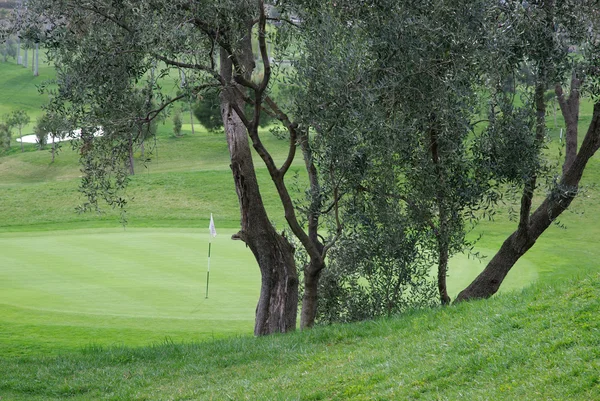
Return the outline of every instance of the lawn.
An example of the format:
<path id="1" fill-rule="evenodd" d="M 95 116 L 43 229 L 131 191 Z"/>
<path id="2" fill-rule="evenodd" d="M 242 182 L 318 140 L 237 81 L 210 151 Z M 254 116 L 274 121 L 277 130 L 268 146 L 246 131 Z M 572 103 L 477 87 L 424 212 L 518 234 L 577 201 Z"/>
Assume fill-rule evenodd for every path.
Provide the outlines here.
<path id="1" fill-rule="evenodd" d="M 54 353 L 90 345 L 146 345 L 169 338 L 178 342 L 219 337 L 227 335 L 252 332 L 254 307 L 257 299 L 260 280 L 249 250 L 239 241 L 229 241 L 232 230 L 219 230 L 219 235 L 212 240 L 211 275 L 208 299 L 206 295 L 207 258 L 209 237 L 207 230 L 173 229 L 95 229 L 19 234 L 0 234 L 0 249 L 5 250 L 0 257 L 0 284 L 0 354 Z"/>

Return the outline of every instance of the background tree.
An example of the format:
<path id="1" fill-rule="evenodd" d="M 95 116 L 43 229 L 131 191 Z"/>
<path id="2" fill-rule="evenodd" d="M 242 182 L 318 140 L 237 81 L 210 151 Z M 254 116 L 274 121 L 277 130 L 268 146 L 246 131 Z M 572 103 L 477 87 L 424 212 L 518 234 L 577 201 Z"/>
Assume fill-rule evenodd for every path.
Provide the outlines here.
<path id="1" fill-rule="evenodd" d="M 0 44 L 0 51 L 3 57 L 3 62 L 7 62 L 9 57 L 16 59 L 16 48 L 14 39 L 12 37 L 8 37 L 4 42 Z"/>
<path id="2" fill-rule="evenodd" d="M 331 255 L 340 260 L 341 271 L 334 292 L 339 294 L 356 287 L 355 282 L 372 283 L 363 293 L 378 297 L 372 309 L 375 315 L 405 309 L 411 298 L 403 295 L 413 292 L 415 304 L 419 304 L 426 295 L 431 295 L 426 266 L 437 265 L 438 300 L 445 305 L 450 302 L 446 285 L 449 258 L 455 253 L 469 250 L 471 245 L 465 236 L 471 226 L 483 214 L 474 212 L 482 208 L 488 213 L 498 197 L 497 188 L 491 185 L 490 174 L 473 151 L 478 139 L 474 132 L 479 113 L 485 65 L 479 61 L 488 56 L 486 30 L 488 14 L 493 6 L 486 2 L 381 2 L 357 7 L 348 2 L 321 5 L 309 3 L 303 21 L 315 21 L 306 35 L 304 57 L 298 64 L 302 103 L 299 114 L 323 136 L 322 147 L 316 150 L 321 171 L 329 171 L 326 166 L 333 166 L 341 191 L 349 195 L 342 211 L 348 234 L 344 239 L 345 249 Z M 423 297 L 415 294 L 415 287 L 422 291 Z M 328 173 L 323 179 L 333 183 Z"/>
<path id="3" fill-rule="evenodd" d="M 181 111 L 176 111 L 173 117 L 173 130 L 175 137 L 177 137 L 181 136 L 182 123 L 181 116 Z"/>
<path id="4" fill-rule="evenodd" d="M 12 112 L 9 117 L 7 122 L 10 126 L 14 126 L 18 129 L 21 146 L 21 151 L 24 152 L 24 148 L 22 138 L 22 129 L 30 122 L 30 118 L 25 110 L 20 109 Z"/>
<path id="5" fill-rule="evenodd" d="M 44 149 L 49 137 L 51 141 L 51 150 L 52 164 L 55 160 L 55 157 L 59 150 L 59 142 L 55 141 L 59 138 L 59 141 L 68 136 L 70 131 L 68 122 L 59 114 L 49 112 L 51 113 L 45 113 L 37 119 L 36 125 L 34 131 L 41 149 Z"/>

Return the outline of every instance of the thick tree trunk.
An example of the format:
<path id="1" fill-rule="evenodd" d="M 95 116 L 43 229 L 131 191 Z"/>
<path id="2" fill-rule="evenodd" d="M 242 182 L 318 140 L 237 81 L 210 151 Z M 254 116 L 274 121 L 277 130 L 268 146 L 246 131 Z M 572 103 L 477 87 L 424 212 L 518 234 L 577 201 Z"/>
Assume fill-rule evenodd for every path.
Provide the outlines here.
<path id="1" fill-rule="evenodd" d="M 234 110 L 233 105 L 239 106 L 237 110 L 243 110 L 243 102 L 232 83 L 232 64 L 228 52 L 221 50 L 221 76 L 228 85 L 222 92 L 221 111 L 228 143 L 231 161 L 231 168 L 240 206 L 241 222 L 241 231 L 235 237 L 243 240 L 252 251 L 258 263 L 261 273 L 261 292 L 256 311 L 255 335 L 264 335 L 278 332 L 283 333 L 294 330 L 296 326 L 298 299 L 298 278 L 294 258 L 294 250 L 286 238 L 276 232 L 269 219 L 263 203 L 255 173 L 252 156 L 248 139 L 247 128 Z M 248 39 L 246 54 L 239 57 L 246 60 L 246 71 L 251 72 L 253 68 L 253 59 L 251 49 L 251 44 Z"/>
<path id="2" fill-rule="evenodd" d="M 488 298 L 496 293 L 507 274 L 522 255 L 533 246 L 539 237 L 562 212 L 566 210 L 577 194 L 580 181 L 588 161 L 600 147 L 600 103 L 595 103 L 593 117 L 580 149 L 570 166 L 564 173 L 560 181 L 543 202 L 530 217 L 526 226 L 520 225 L 518 229 L 512 233 L 483 271 L 471 284 L 458 295 L 456 302 L 461 301 L 480 298 Z"/>

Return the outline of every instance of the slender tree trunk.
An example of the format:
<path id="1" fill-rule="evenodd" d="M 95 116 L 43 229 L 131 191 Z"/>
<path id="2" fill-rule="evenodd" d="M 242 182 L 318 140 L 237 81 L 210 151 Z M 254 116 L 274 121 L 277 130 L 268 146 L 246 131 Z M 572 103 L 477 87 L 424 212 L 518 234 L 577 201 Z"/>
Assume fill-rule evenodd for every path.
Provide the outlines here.
<path id="1" fill-rule="evenodd" d="M 325 267 L 324 261 L 322 260 L 312 260 L 304 270 L 304 292 L 302 301 L 301 318 L 301 329 L 305 329 L 313 327 L 316 319 L 318 304 L 318 293 L 319 281 L 322 271 Z"/>
<path id="2" fill-rule="evenodd" d="M 19 134 L 21 146 L 21 150 L 23 154 L 24 151 L 24 147 L 22 133 L 21 128 L 19 128 Z"/>
<path id="3" fill-rule="evenodd" d="M 131 138 L 129 139 L 128 154 L 128 162 L 129 174 L 133 176 L 134 174 L 135 176 L 134 163 L 134 156 L 133 139 Z"/>
<path id="4" fill-rule="evenodd" d="M 194 121 L 193 113 L 192 106 L 193 108 L 191 101 L 189 104 L 190 119 L 191 127 L 192 136 L 193 135 L 195 134 Z"/>
<path id="5" fill-rule="evenodd" d="M 438 247 L 438 272 L 437 276 L 438 290 L 441 304 L 445 305 L 449 304 L 451 300 L 447 291 L 447 276 L 449 256 L 449 244 L 447 218 L 447 211 L 444 202 L 444 196 L 442 192 L 444 185 L 444 177 L 440 163 L 438 134 L 435 115 L 432 115 L 431 120 L 432 124 L 430 134 L 430 147 L 434 172 L 439 183 L 436 195 L 436 201 L 438 210 L 439 226 L 436 235 L 436 239 Z"/>
<path id="6" fill-rule="evenodd" d="M 457 296 L 457 301 L 461 301 L 480 298 L 488 298 L 496 293 L 507 274 L 522 255 L 533 246 L 539 237 L 562 212 L 566 210 L 577 194 L 580 181 L 588 161 L 600 147 L 600 103 L 595 103 L 592 120 L 578 153 L 568 169 L 563 173 L 561 180 L 530 217 L 526 226 L 520 225 L 518 229 L 509 236 L 500 249 L 481 274 L 465 289 Z"/>
<path id="7" fill-rule="evenodd" d="M 55 137 L 56 136 L 52 135 L 52 147 L 51 151 L 52 155 L 52 163 L 54 163 L 55 159 Z"/>
<path id="8" fill-rule="evenodd" d="M 555 88 L 556 97 L 566 124 L 566 134 L 565 139 L 566 145 L 565 152 L 565 161 L 563 165 L 563 173 L 567 171 L 574 161 L 577 154 L 578 128 L 580 101 L 580 93 L 579 91 L 581 82 L 577 75 L 575 68 L 571 79 L 569 99 L 566 99 L 561 85 L 556 85 Z"/>
<path id="9" fill-rule="evenodd" d="M 34 76 L 39 76 L 39 43 L 36 43 L 35 48 L 35 64 L 34 70 L 33 72 Z"/>
<path id="10" fill-rule="evenodd" d="M 319 282 L 322 270 L 325 268 L 325 246 L 319 239 L 318 233 L 321 202 L 321 191 L 318 173 L 314 161 L 313 154 L 308 142 L 308 132 L 303 132 L 300 136 L 299 141 L 303 156 L 310 184 L 311 202 L 310 210 L 307 216 L 308 224 L 308 236 L 305 240 L 313 244 L 314 251 L 309 252 L 310 262 L 304 268 L 304 291 L 302 303 L 301 318 L 301 329 L 306 329 L 314 326 L 317 314 L 318 306 L 318 296 Z M 335 203 L 338 196 L 337 189 L 334 189 L 333 197 Z"/>
<path id="11" fill-rule="evenodd" d="M 438 292 L 440 297 L 440 301 L 442 305 L 446 305 L 450 304 L 451 300 L 448 294 L 447 287 L 447 278 L 449 255 L 448 243 L 447 240 L 438 240 L 438 283 Z"/>
<path id="12" fill-rule="evenodd" d="M 253 253 L 258 263 L 261 273 L 261 291 L 257 307 L 254 334 L 258 336 L 274 333 L 283 333 L 295 330 L 296 326 L 298 299 L 298 278 L 293 253 L 293 248 L 285 237 L 276 232 L 269 219 L 264 206 L 257 181 L 246 127 L 233 108 L 233 104 L 243 110 L 244 103 L 235 89 L 236 84 L 232 82 L 232 62 L 226 50 L 221 50 L 221 77 L 228 84 L 221 93 L 221 111 L 230 154 L 232 172 L 240 206 L 241 222 L 241 231 L 233 237 L 243 240 Z M 238 55 L 249 75 L 254 68 L 250 35 L 246 41 L 244 54 Z"/>

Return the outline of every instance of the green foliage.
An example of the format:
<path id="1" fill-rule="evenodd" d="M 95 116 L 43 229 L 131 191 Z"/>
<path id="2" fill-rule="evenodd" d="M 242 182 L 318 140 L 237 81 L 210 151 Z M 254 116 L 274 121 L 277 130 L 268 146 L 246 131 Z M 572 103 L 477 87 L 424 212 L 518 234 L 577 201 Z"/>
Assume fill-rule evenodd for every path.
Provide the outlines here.
<path id="1" fill-rule="evenodd" d="M 7 123 L 19 129 L 19 133 L 21 133 L 22 128 L 30 122 L 30 118 L 27 112 L 23 109 L 19 109 L 12 112 L 7 121 Z"/>
<path id="2" fill-rule="evenodd" d="M 200 99 L 193 105 L 193 114 L 206 129 L 210 131 L 215 131 L 221 129 L 223 125 L 220 110 L 220 106 L 219 93 L 216 91 L 208 91 L 203 93 Z"/>
<path id="3" fill-rule="evenodd" d="M 69 126 L 67 121 L 61 116 L 55 113 L 46 113 L 39 117 L 38 117 L 34 131 L 37 138 L 37 142 L 41 149 L 44 149 L 47 144 L 48 136 L 54 139 L 62 139 L 69 135 Z"/>
<path id="4" fill-rule="evenodd" d="M 173 132 L 176 137 L 177 137 L 181 136 L 182 122 L 181 117 L 181 113 L 182 112 L 178 111 L 174 114 L 173 119 Z"/>
<path id="5" fill-rule="evenodd" d="M 5 123 L 0 123 L 0 146 L 2 146 L 2 149 L 6 151 L 6 150 L 10 149 L 11 139 L 11 132 L 10 125 L 4 122 Z"/>

